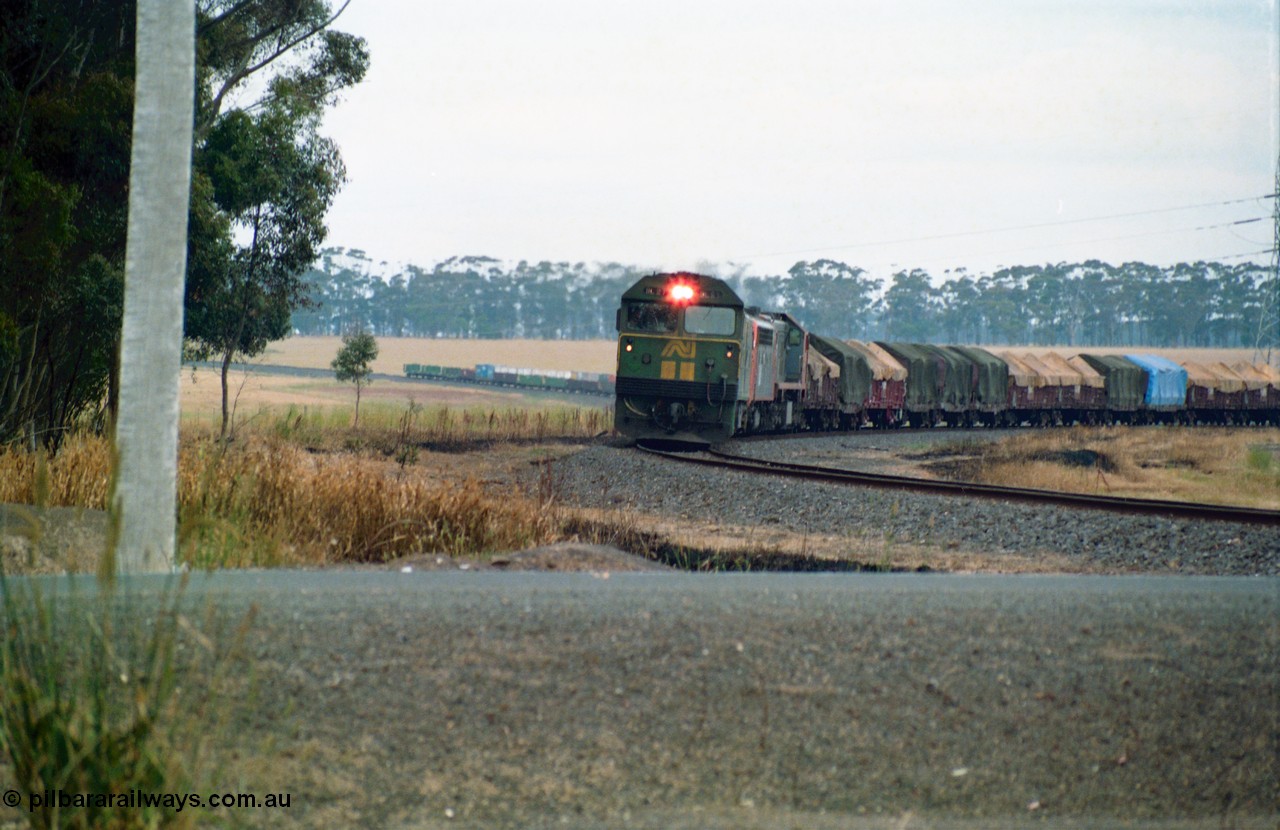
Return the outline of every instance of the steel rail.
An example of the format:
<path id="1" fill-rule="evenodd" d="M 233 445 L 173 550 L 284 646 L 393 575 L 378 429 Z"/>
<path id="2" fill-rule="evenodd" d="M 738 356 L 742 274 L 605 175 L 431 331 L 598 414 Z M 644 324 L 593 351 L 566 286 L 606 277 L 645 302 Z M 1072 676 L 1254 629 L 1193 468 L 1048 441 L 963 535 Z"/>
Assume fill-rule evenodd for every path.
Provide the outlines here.
<path id="1" fill-rule="evenodd" d="M 1103 510 L 1123 513 L 1280 526 L 1280 511 L 1246 507 L 1127 497 L 1112 497 L 956 481 L 927 479 L 847 470 L 758 459 L 734 455 L 711 449 L 703 450 L 710 458 L 687 453 L 670 452 L 638 441 L 636 447 L 647 453 L 687 463 L 760 474 L 770 474 L 824 482 L 867 486 L 947 495 L 1055 505 L 1069 508 Z"/>

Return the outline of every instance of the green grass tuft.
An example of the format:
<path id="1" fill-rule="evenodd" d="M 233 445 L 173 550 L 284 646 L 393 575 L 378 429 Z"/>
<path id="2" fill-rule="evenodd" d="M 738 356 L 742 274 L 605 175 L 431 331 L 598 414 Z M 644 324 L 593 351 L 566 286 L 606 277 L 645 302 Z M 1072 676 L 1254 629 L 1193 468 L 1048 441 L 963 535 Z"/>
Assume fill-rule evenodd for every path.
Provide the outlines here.
<path id="1" fill-rule="evenodd" d="M 130 803 L 129 794 L 190 793 L 199 789 L 211 723 L 216 723 L 225 703 L 218 695 L 231 656 L 191 623 L 181 607 L 186 580 L 175 577 L 157 598 L 138 596 L 122 585 L 96 581 L 96 591 L 82 590 L 92 580 L 71 578 L 48 579 L 13 577 L 0 572 L 3 636 L 0 646 L 0 748 L 8 757 L 17 789 L 23 794 L 26 820 L 35 828 L 144 828 L 197 826 L 199 810 Z M 112 796 L 111 802 L 67 807 L 45 794 L 59 791 L 70 794 L 101 794 Z"/>

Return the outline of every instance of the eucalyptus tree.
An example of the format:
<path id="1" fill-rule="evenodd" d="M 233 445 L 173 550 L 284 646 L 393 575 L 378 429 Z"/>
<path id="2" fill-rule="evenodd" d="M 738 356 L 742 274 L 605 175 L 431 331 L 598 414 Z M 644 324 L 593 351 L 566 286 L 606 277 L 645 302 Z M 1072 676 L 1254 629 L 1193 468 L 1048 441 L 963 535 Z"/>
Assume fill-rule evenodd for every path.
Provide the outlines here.
<path id="1" fill-rule="evenodd" d="M 1025 344 L 1029 338 L 1029 324 L 1026 302 L 1025 278 L 1031 273 L 1026 268 L 1003 268 L 990 275 L 985 275 L 977 281 L 987 340 L 992 343 L 1009 344 Z"/>
<path id="2" fill-rule="evenodd" d="M 1203 262 L 1193 263 L 1180 263 L 1163 271 L 1158 289 L 1153 292 L 1150 311 L 1152 343 L 1171 346 L 1206 346 L 1210 344 L 1210 325 L 1212 320 L 1216 281 L 1211 279 L 1209 266 Z"/>
<path id="3" fill-rule="evenodd" d="M 362 80 L 369 61 L 363 39 L 329 28 L 348 3 L 334 11 L 325 0 L 199 0 L 196 29 L 200 44 L 199 99 L 195 123 L 197 176 L 209 186 L 193 192 L 192 213 L 213 217 L 205 244 L 218 246 L 230 253 L 189 274 L 186 296 L 187 332 L 192 354 L 221 359 L 222 436 L 229 430 L 228 371 L 235 357 L 258 355 L 268 343 L 288 335 L 292 311 L 310 303 L 304 273 L 316 257 L 326 233 L 324 217 L 346 175 L 336 144 L 319 134 L 321 115 L 341 91 Z M 257 99 L 241 101 L 248 80 L 262 72 L 269 77 Z"/>
<path id="4" fill-rule="evenodd" d="M 54 450 L 69 427 L 98 411 L 97 425 L 108 422 L 115 411 L 125 258 L 131 127 L 134 97 L 136 1 L 8 0 L 0 5 L 0 443 L 25 438 Z M 344 5 L 335 10 L 324 0 L 197 0 L 192 27 L 196 34 L 194 141 L 199 148 L 224 116 L 244 110 L 257 114 L 281 96 L 319 110 L 363 76 L 369 56 L 361 38 L 331 30 Z M 233 257 L 229 220 L 211 205 L 211 182 L 194 171 L 189 261 L 199 283 Z"/>
<path id="5" fill-rule="evenodd" d="M 841 338 L 865 336 L 872 310 L 872 296 L 875 286 L 864 270 L 841 262 L 824 259 L 812 262 L 799 261 L 789 269 L 789 279 L 783 284 L 784 302 L 782 308 L 790 311 L 800 320 L 816 330 Z"/>
<path id="6" fill-rule="evenodd" d="M 361 329 L 350 332 L 342 337 L 342 345 L 331 365 L 337 381 L 353 383 L 356 395 L 354 421 L 353 427 L 358 428 L 360 401 L 362 388 L 368 385 L 373 371 L 372 364 L 379 354 L 379 348 L 375 338 L 371 333 Z"/>
<path id="7" fill-rule="evenodd" d="M 1277 310 L 1274 299 L 1278 295 L 1277 282 L 1280 277 L 1273 268 L 1253 263 L 1241 263 L 1227 269 L 1224 278 L 1224 312 L 1233 322 L 1230 346 L 1253 346 L 1259 352 L 1265 352 L 1280 344 L 1280 328 L 1276 320 Z"/>
<path id="8" fill-rule="evenodd" d="M 1056 342 L 1059 335 L 1059 318 L 1063 286 L 1059 276 L 1037 265 L 1019 271 L 1017 281 L 1021 295 L 1021 315 L 1025 324 L 1024 332 L 1019 339 L 1026 344 L 1043 344 Z"/>
<path id="9" fill-rule="evenodd" d="M 134 5 L 92 2 L 88 0 L 15 0 L 0 4 L 0 442 L 22 439 L 56 450 L 69 424 L 99 408 L 109 387 L 114 390 L 125 250 L 134 53 Z"/>
<path id="10" fill-rule="evenodd" d="M 310 302 L 303 274 L 316 257 L 327 231 L 323 219 L 346 174 L 336 146 L 317 132 L 318 114 L 309 104 L 275 92 L 258 114 L 236 111 L 218 120 L 197 153 L 197 168 L 210 181 L 213 206 L 226 218 L 234 240 L 230 260 L 198 274 L 192 273 L 187 285 L 187 335 L 195 355 L 220 359 L 222 419 L 221 435 L 226 438 L 229 428 L 228 373 L 233 359 L 261 354 L 268 343 L 288 335 L 292 311 Z"/>
<path id="11" fill-rule="evenodd" d="M 941 339 L 936 320 L 937 296 L 927 272 L 919 269 L 894 273 L 891 283 L 881 301 L 881 318 L 884 329 L 884 338 L 889 340 L 935 342 Z"/>
<path id="12" fill-rule="evenodd" d="M 257 110 L 287 98 L 305 102 L 315 111 L 331 105 L 342 91 L 361 81 L 368 67 L 368 52 L 364 39 L 331 28 L 351 1 L 346 0 L 335 11 L 326 0 L 197 0 L 197 33 L 200 50 L 199 75 L 199 99 L 195 127 L 197 141 L 203 141 L 224 114 L 237 108 Z M 240 101 L 250 80 L 264 73 L 276 82 L 266 85 L 264 94 L 255 100 Z"/>
<path id="13" fill-rule="evenodd" d="M 1157 308 L 1167 295 L 1164 287 L 1165 277 L 1163 270 L 1157 266 L 1141 263 L 1131 262 L 1115 268 L 1113 272 L 1117 282 L 1116 294 L 1121 308 L 1121 345 L 1142 345 L 1153 342 L 1153 324 Z"/>
<path id="14" fill-rule="evenodd" d="M 978 292 L 973 279 L 962 269 L 957 269 L 954 276 L 943 283 L 938 292 L 940 307 L 940 325 L 948 342 L 977 344 L 982 342 L 982 320 L 978 302 Z"/>
<path id="15" fill-rule="evenodd" d="M 1081 336 L 1081 345 L 1109 345 L 1117 342 L 1122 310 L 1118 297 L 1119 286 L 1112 267 L 1095 259 L 1070 266 L 1071 277 L 1079 282 L 1078 299 Z"/>

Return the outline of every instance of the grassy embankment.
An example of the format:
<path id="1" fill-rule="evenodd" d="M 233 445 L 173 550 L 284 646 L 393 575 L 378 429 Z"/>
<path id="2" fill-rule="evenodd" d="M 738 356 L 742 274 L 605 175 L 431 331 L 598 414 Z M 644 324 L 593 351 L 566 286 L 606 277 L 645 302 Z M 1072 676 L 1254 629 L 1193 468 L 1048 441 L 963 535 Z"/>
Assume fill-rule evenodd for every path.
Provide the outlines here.
<path id="1" fill-rule="evenodd" d="M 939 469 L 950 478 L 1062 491 L 1280 509 L 1280 429 L 1153 428 L 1128 429 L 1076 427 L 1071 429 L 1031 431 L 993 444 L 959 442 L 948 450 L 958 458 L 940 463 Z"/>
<path id="2" fill-rule="evenodd" d="M 418 459 L 421 453 L 466 446 L 588 438 L 609 430 L 608 412 L 594 408 L 465 410 L 411 406 L 362 408 L 361 429 L 351 430 L 351 409 L 285 407 L 238 430 L 234 441 L 222 443 L 207 428 L 184 428 L 179 460 L 180 557 L 195 567 L 225 567 L 380 562 L 424 551 L 469 556 L 554 541 L 573 533 L 547 493 L 490 493 L 461 470 L 446 476 Z M 0 503 L 106 509 L 112 451 L 106 438 L 82 435 L 71 438 L 55 457 L 12 448 L 0 451 Z"/>
<path id="3" fill-rule="evenodd" d="M 645 523 L 621 510 L 607 516 L 574 512 L 558 505 L 553 473 L 527 493 L 485 484 L 486 469 L 467 466 L 507 462 L 526 464 L 545 452 L 540 443 L 587 439 L 608 430 L 608 412 L 596 409 L 481 410 L 375 405 L 364 411 L 360 431 L 350 429 L 350 409 L 283 407 L 240 427 L 235 441 L 223 445 L 206 427 L 184 427 L 179 480 L 181 555 L 193 567 L 287 566 L 382 562 L 420 553 L 477 556 L 569 539 L 614 543 L 633 551 L 692 567 L 735 567 L 760 561 L 760 540 L 723 540 L 724 552 L 705 561 L 672 534 L 665 538 L 639 530 Z M 994 444 L 957 442 L 935 466 L 950 477 L 1048 489 L 1280 508 L 1280 430 L 1139 428 L 1030 431 Z M 0 452 L 0 503 L 106 508 L 111 450 L 106 440 L 82 435 L 69 441 L 54 459 L 11 448 Z M 485 446 L 497 452 L 456 452 Z"/>

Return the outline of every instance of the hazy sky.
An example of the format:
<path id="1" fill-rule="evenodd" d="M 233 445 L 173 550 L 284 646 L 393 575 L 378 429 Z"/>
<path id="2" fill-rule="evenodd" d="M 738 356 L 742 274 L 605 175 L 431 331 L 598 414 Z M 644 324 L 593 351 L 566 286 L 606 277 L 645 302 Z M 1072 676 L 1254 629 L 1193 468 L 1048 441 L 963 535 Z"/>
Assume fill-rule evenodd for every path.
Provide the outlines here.
<path id="1" fill-rule="evenodd" d="M 883 275 L 902 268 L 990 270 L 1005 265 L 1100 259 L 1159 263 L 1249 255 L 1272 247 L 1272 194 L 1280 133 L 1280 65 L 1276 0 L 921 0 L 672 0 L 354 0 L 336 27 L 367 38 L 373 59 L 367 79 L 327 116 L 324 131 L 341 145 L 351 179 L 331 210 L 329 244 L 360 248 L 374 258 L 425 263 L 464 253 L 525 260 L 615 261 L 667 270 L 735 262 L 755 273 L 781 273 L 798 259 L 835 258 Z M 1253 224 L 1210 227 L 1259 217 Z"/>

